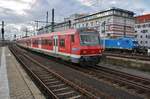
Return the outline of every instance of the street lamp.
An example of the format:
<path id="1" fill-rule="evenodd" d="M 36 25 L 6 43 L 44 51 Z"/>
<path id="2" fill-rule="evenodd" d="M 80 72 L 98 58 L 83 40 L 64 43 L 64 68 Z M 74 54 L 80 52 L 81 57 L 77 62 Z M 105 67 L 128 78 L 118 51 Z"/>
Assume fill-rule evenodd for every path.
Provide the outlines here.
<path id="1" fill-rule="evenodd" d="M 126 37 L 126 18 L 124 18 L 124 37 Z"/>
<path id="2" fill-rule="evenodd" d="M 105 50 L 105 39 L 106 27 L 105 28 L 106 24 L 105 20 L 102 24 L 103 29 L 102 32 L 103 34 L 104 32 L 103 43 L 103 47 Z"/>

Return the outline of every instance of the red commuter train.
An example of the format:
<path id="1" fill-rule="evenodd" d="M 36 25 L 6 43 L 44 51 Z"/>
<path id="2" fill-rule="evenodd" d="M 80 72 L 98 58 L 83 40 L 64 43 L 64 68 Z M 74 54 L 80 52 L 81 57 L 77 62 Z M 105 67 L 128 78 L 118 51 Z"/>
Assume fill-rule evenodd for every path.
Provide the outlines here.
<path id="1" fill-rule="evenodd" d="M 86 28 L 84 29 L 70 29 L 65 31 L 48 33 L 30 37 L 24 38 L 17 40 L 17 42 L 19 45 L 30 49 L 36 51 L 46 54 L 63 59 L 64 60 L 70 61 L 74 63 L 78 63 L 82 65 L 94 65 L 99 63 L 102 55 L 103 49 L 100 45 L 99 38 L 100 40 L 99 34 L 96 30 L 92 29 L 88 29 Z"/>

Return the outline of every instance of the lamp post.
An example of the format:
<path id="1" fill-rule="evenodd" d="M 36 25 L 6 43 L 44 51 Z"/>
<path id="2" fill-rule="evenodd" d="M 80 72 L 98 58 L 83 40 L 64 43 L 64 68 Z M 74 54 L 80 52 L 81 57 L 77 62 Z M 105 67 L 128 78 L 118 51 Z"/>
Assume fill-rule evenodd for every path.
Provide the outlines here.
<path id="1" fill-rule="evenodd" d="M 105 35 L 106 29 L 105 30 L 106 26 L 105 28 L 106 24 L 106 23 L 105 20 L 102 24 L 103 30 L 102 32 L 104 33 L 103 42 L 103 47 L 105 50 Z"/>
<path id="2" fill-rule="evenodd" d="M 126 37 L 126 18 L 124 18 L 124 37 Z"/>

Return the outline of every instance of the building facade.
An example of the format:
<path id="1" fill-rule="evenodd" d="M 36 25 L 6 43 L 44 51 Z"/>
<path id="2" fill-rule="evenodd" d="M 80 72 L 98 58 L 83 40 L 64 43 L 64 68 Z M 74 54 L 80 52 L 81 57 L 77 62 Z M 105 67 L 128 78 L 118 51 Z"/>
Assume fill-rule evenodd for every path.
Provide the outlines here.
<path id="1" fill-rule="evenodd" d="M 150 14 L 146 14 L 148 15 L 144 15 L 135 17 L 136 21 L 135 28 L 135 30 L 137 34 L 136 38 L 137 37 L 138 42 L 141 46 L 148 47 L 150 48 Z"/>
<path id="2" fill-rule="evenodd" d="M 113 38 L 118 37 L 126 36 L 131 37 L 135 37 L 136 34 L 134 28 L 135 23 L 134 14 L 133 12 L 117 8 L 112 8 L 107 10 L 98 12 L 93 14 L 74 14 L 66 18 L 64 18 L 64 22 L 55 24 L 54 30 L 56 31 L 60 31 L 65 30 L 71 28 L 84 28 L 88 27 L 89 28 L 93 28 L 99 31 L 101 37 Z M 44 27 L 40 29 L 39 30 L 39 34 L 43 33 L 44 30 L 44 33 L 49 32 L 51 32 L 51 25 Z"/>
<path id="3" fill-rule="evenodd" d="M 113 38 L 123 36 L 134 37 L 136 35 L 134 29 L 135 20 L 134 19 L 134 13 L 130 11 L 125 10 L 116 8 L 112 8 L 110 9 L 96 13 L 92 14 L 82 17 L 75 19 L 73 26 L 75 28 L 80 28 L 85 27 L 94 28 L 98 30 L 100 34 L 101 37 L 108 37 Z"/>
<path id="4" fill-rule="evenodd" d="M 54 23 L 54 26 L 53 27 L 55 32 L 58 31 L 63 31 L 68 29 L 71 28 L 71 21 L 69 21 L 71 20 L 59 23 Z M 47 26 L 39 28 L 37 34 L 37 35 L 45 33 L 51 33 L 52 31 L 52 25 L 47 25 Z"/>

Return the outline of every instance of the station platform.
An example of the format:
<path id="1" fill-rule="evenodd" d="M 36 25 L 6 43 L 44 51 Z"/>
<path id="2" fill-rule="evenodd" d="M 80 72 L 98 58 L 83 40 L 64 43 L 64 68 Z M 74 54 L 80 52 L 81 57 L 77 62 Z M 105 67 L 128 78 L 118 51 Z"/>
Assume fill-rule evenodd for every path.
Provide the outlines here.
<path id="1" fill-rule="evenodd" d="M 32 81 L 29 76 L 28 76 L 24 70 L 17 61 L 8 48 L 9 47 L 0 47 L 0 99 L 45 99 L 45 97 L 43 95 Z"/>

